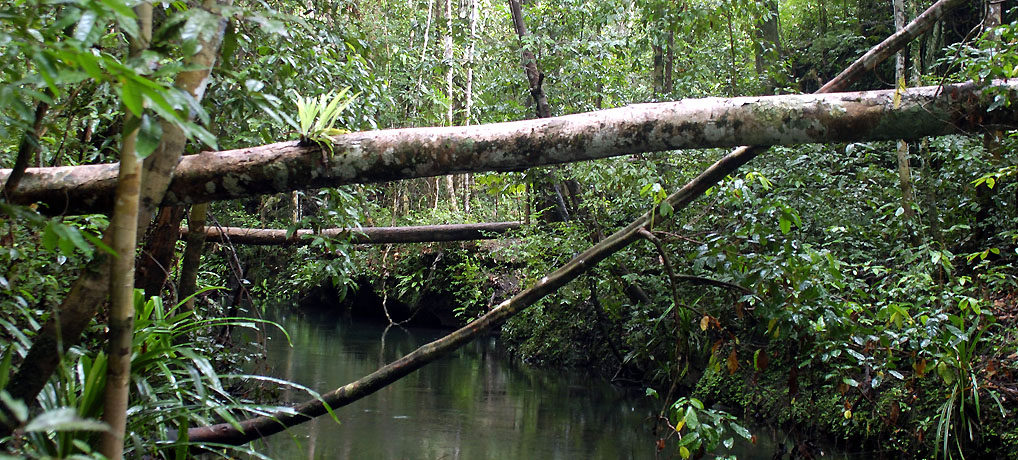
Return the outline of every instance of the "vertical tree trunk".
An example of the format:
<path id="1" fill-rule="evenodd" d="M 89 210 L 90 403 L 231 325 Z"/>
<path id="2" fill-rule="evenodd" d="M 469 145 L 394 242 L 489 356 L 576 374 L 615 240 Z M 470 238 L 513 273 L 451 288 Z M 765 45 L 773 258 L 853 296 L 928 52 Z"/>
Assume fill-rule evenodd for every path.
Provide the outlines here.
<path id="1" fill-rule="evenodd" d="M 976 195 L 975 200 L 977 205 L 976 216 L 976 223 L 973 239 L 980 245 L 998 231 L 993 218 L 993 211 L 995 206 L 993 196 L 996 190 L 990 188 L 983 184 L 975 188 Z M 989 157 L 990 165 L 995 167 L 1001 160 L 1003 148 L 1001 142 L 1004 132 L 997 130 L 991 130 L 984 133 L 983 146 Z M 984 32 L 1001 25 L 1002 18 L 1002 6 L 1003 0 L 988 0 L 983 20 Z M 999 40 L 999 35 L 993 35 L 989 38 L 995 41 Z"/>
<path id="2" fill-rule="evenodd" d="M 662 92 L 666 95 L 670 94 L 674 88 L 674 72 L 674 44 L 675 32 L 669 29 L 666 40 L 666 48 L 664 56 L 664 71 Z"/>
<path id="3" fill-rule="evenodd" d="M 909 144 L 903 140 L 899 140 L 897 148 L 897 161 L 899 177 L 899 184 L 902 196 L 903 219 L 907 222 L 911 222 L 914 214 L 913 206 L 914 196 L 909 159 Z M 896 84 L 900 91 L 906 87 L 905 71 L 906 57 L 905 52 L 899 51 L 896 55 L 895 67 L 896 71 Z M 893 0 L 893 12 L 896 32 L 905 27 L 905 9 L 904 0 Z"/>
<path id="4" fill-rule="evenodd" d="M 919 154 L 922 159 L 922 181 L 925 198 L 925 210 L 924 214 L 929 226 L 932 238 L 943 248 L 945 243 L 941 229 L 937 193 L 936 194 L 937 186 L 933 178 L 934 169 L 932 165 L 932 156 L 929 149 L 929 145 L 927 140 L 922 140 L 919 145 Z"/>
<path id="5" fill-rule="evenodd" d="M 428 0 L 428 5 L 426 21 L 424 30 L 424 34 L 421 52 L 420 62 L 423 63 L 426 57 L 429 43 L 431 23 L 432 21 L 432 14 L 435 0 Z M 423 92 L 423 77 L 424 73 L 423 71 L 419 74 L 416 88 L 418 92 Z"/>
<path id="6" fill-rule="evenodd" d="M 189 297 L 197 291 L 197 276 L 200 266 L 200 261 L 205 241 L 205 233 L 199 230 L 206 226 L 208 203 L 192 205 L 188 219 L 188 234 L 186 238 L 186 246 L 181 262 L 181 267 L 178 285 L 178 293 L 177 298 L 181 300 L 187 299 L 182 307 L 191 312 L 194 308 L 194 299 Z"/>
<path id="7" fill-rule="evenodd" d="M 453 39 L 453 27 L 452 0 L 446 0 L 445 5 L 445 28 L 443 40 L 443 60 L 446 67 L 445 81 L 446 83 L 446 94 L 448 101 L 445 117 L 447 126 L 454 126 L 454 107 L 455 103 L 453 79 L 453 64 L 454 60 Z M 455 212 L 459 211 L 458 202 L 455 189 L 455 181 L 453 175 L 446 175 L 445 180 L 450 208 Z"/>
<path id="8" fill-rule="evenodd" d="M 448 99 L 445 118 L 448 126 L 453 126 L 454 109 L 453 64 L 454 59 L 453 40 L 453 25 L 452 0 L 446 0 L 445 5 L 445 26 L 443 40 L 443 58 L 446 69 L 445 75 L 446 89 L 446 96 Z"/>
<path id="9" fill-rule="evenodd" d="M 536 57 L 526 44 L 529 35 L 524 20 L 522 11 L 519 0 L 509 0 L 510 10 L 514 26 L 518 37 L 521 43 L 521 53 L 522 59 L 529 85 L 531 95 L 536 105 L 536 113 L 538 118 L 546 118 L 551 116 L 550 109 L 543 87 L 544 74 L 538 70 Z"/>
<path id="10" fill-rule="evenodd" d="M 479 11 L 479 4 L 478 0 L 469 0 L 467 17 L 468 15 L 469 32 L 468 43 L 466 53 L 466 64 L 465 105 L 464 123 L 469 126 L 472 122 L 473 112 L 473 86 L 474 64 L 474 55 L 475 45 L 477 38 L 477 26 Z M 472 174 L 468 173 L 463 175 L 463 185 L 462 183 L 464 213 L 469 214 L 471 211 L 471 194 L 473 178 Z"/>
<path id="11" fill-rule="evenodd" d="M 988 29 L 1000 26 L 1002 23 L 1002 5 L 1004 4 L 1004 0 L 988 0 L 986 15 L 984 19 L 984 27 Z"/>
<path id="12" fill-rule="evenodd" d="M 523 16 L 520 0 L 509 0 L 510 11 L 514 27 L 521 46 L 521 56 L 528 82 L 530 93 L 536 107 L 536 118 L 546 118 L 551 116 L 550 107 L 543 89 L 544 74 L 538 69 L 536 57 L 527 45 L 529 36 Z M 548 210 L 557 209 L 556 194 L 552 186 L 550 175 L 543 171 L 539 171 L 533 174 L 534 178 L 528 181 L 525 197 L 525 222 L 529 223 L 529 217 L 532 211 L 530 200 L 532 196 L 535 200 L 536 213 L 543 219 L 547 221 L 559 220 Z"/>
<path id="13" fill-rule="evenodd" d="M 136 151 L 137 140 L 144 114 L 128 114 L 122 145 L 115 205 L 109 227 L 113 233 L 111 246 L 115 253 L 111 266 L 110 289 L 112 299 L 108 322 L 108 348 L 107 375 L 104 394 L 103 421 L 109 425 L 109 429 L 101 434 L 99 451 L 109 459 L 116 460 L 123 458 L 123 446 L 125 435 L 131 367 L 134 315 L 134 271 L 140 195 L 141 164 Z M 153 8 L 151 2 L 143 2 L 135 7 L 140 33 L 130 44 L 130 52 L 133 57 L 139 56 L 149 45 L 152 35 L 152 22 Z"/>
<path id="14" fill-rule="evenodd" d="M 664 47 L 658 44 L 652 44 L 652 69 L 651 73 L 652 91 L 652 99 L 657 100 L 663 92 L 664 82 L 664 69 L 665 65 L 664 60 Z"/>
<path id="15" fill-rule="evenodd" d="M 757 0 L 769 14 L 765 19 L 757 20 L 756 27 L 756 40 L 754 44 L 755 66 L 756 73 L 765 83 L 764 94 L 774 94 L 774 80 L 768 76 L 771 70 L 777 61 L 780 51 L 779 20 L 778 16 L 779 12 L 777 0 Z"/>
<path id="16" fill-rule="evenodd" d="M 153 227 L 137 262 L 135 287 L 144 290 L 146 298 L 160 295 L 169 277 L 176 249 L 176 243 L 180 236 L 179 231 L 185 209 L 178 206 L 168 206 L 160 208 Z"/>
<path id="17" fill-rule="evenodd" d="M 736 86 L 736 75 L 737 71 L 736 64 L 736 47 L 734 33 L 733 15 L 731 13 L 731 7 L 727 8 L 726 7 L 727 27 L 729 42 L 730 59 L 729 66 L 729 95 L 733 97 L 737 95 Z"/>
<path id="18" fill-rule="evenodd" d="M 827 31 L 827 27 L 828 23 L 826 6 L 827 0 L 817 0 L 818 9 L 818 13 L 820 29 L 820 36 L 825 35 Z"/>

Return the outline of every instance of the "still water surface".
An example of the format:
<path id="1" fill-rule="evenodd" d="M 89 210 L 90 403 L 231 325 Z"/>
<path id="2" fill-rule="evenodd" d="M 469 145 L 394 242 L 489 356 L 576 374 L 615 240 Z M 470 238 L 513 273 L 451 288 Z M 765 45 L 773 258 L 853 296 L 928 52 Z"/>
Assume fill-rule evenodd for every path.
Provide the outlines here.
<path id="1" fill-rule="evenodd" d="M 575 370 L 532 369 L 515 363 L 500 353 L 495 338 L 479 339 L 366 398 L 336 411 L 341 424 L 323 416 L 255 446 L 259 452 L 278 459 L 655 459 L 655 438 L 649 430 L 655 411 L 653 401 L 634 390 L 627 391 Z M 294 341 L 291 348 L 280 333 L 270 334 L 268 363 L 272 374 L 324 392 L 353 381 L 443 335 L 445 331 L 426 329 L 405 329 L 354 320 L 288 314 L 279 319 Z M 739 456 L 769 458 L 774 449 L 759 444 Z M 281 395 L 289 401 L 307 400 L 307 395 L 292 390 Z"/>

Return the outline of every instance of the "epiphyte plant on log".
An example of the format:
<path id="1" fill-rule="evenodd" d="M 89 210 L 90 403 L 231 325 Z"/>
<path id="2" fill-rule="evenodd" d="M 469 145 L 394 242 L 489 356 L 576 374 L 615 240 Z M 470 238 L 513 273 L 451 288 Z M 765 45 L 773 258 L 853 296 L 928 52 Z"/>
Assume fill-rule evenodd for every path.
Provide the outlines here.
<path id="1" fill-rule="evenodd" d="M 317 98 L 311 97 L 304 97 L 294 91 L 295 102 L 297 109 L 300 139 L 300 145 L 317 145 L 332 154 L 330 137 L 348 133 L 349 131 L 345 129 L 336 128 L 336 124 L 340 119 L 343 113 L 357 97 L 357 93 L 347 97 L 350 87 L 345 87 L 333 96 L 333 93 L 323 94 Z"/>

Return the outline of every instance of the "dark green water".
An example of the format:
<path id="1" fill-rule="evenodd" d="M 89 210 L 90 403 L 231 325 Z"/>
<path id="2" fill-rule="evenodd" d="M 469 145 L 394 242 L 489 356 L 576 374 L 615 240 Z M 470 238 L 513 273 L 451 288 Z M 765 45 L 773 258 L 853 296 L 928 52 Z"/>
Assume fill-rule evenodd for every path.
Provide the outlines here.
<path id="1" fill-rule="evenodd" d="M 277 459 L 649 459 L 670 457 L 655 455 L 655 438 L 649 430 L 655 411 L 654 403 L 637 390 L 627 391 L 580 372 L 529 368 L 515 364 L 500 353 L 495 339 L 484 339 L 470 344 L 369 397 L 336 411 L 341 424 L 324 416 L 255 445 L 258 451 Z M 271 334 L 268 363 L 272 374 L 323 392 L 346 384 L 438 337 L 444 331 L 421 329 L 410 330 L 345 319 L 322 319 L 288 314 L 279 320 L 291 335 L 294 347 L 290 347 L 279 333 Z M 739 458 L 771 458 L 774 443 L 761 433 L 757 446 L 744 446 Z M 290 390 L 281 396 L 289 401 L 307 400 L 307 395 Z"/>

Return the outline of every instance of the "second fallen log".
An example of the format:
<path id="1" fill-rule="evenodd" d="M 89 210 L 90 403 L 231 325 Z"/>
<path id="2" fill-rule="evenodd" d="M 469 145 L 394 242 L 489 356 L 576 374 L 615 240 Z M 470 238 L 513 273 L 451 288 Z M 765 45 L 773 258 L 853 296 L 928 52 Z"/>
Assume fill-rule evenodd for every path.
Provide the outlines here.
<path id="1" fill-rule="evenodd" d="M 327 237 L 341 237 L 349 234 L 352 242 L 356 244 L 381 244 L 462 241 L 490 239 L 506 232 L 520 227 L 520 222 L 496 222 L 490 223 L 389 227 L 335 228 L 326 229 L 316 232 L 306 229 L 297 230 L 288 237 L 286 229 L 270 229 L 231 227 L 204 227 L 206 242 L 224 242 L 228 240 L 231 244 L 252 245 L 309 245 L 314 239 L 306 237 L 315 234 Z M 181 239 L 186 238 L 189 231 L 187 227 L 180 228 Z"/>

